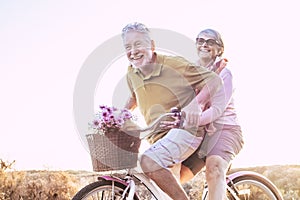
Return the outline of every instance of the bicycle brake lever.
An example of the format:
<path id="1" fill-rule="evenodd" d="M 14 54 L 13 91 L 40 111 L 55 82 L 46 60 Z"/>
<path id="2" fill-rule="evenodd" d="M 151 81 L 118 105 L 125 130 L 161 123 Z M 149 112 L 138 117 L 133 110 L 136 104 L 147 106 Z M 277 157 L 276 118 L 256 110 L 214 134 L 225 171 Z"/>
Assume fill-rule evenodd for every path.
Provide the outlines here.
<path id="1" fill-rule="evenodd" d="M 174 108 L 171 108 L 170 112 L 175 114 L 175 116 L 180 116 L 181 115 L 180 110 L 180 109 L 176 107 L 172 107 Z"/>
<path id="2" fill-rule="evenodd" d="M 183 111 L 181 111 L 180 120 L 179 128 L 183 128 L 184 126 L 183 125 L 186 118 L 186 113 Z"/>
<path id="3" fill-rule="evenodd" d="M 178 117 L 178 118 L 180 121 L 178 127 L 179 128 L 183 128 L 183 124 L 186 116 L 185 112 L 181 111 L 179 108 L 175 107 L 174 107 L 172 108 L 171 109 L 171 113 L 174 113 L 174 117 Z"/>

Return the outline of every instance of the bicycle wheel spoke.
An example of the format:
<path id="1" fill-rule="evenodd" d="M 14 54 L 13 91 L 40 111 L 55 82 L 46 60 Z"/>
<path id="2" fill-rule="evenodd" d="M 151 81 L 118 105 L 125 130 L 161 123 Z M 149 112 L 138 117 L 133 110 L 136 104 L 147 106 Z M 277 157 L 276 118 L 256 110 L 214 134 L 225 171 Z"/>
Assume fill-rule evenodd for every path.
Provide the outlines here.
<path id="1" fill-rule="evenodd" d="M 128 194 L 123 192 L 126 186 L 121 184 L 115 184 L 114 182 L 110 181 L 99 181 L 90 184 L 85 187 L 78 192 L 73 198 L 73 200 L 125 200 Z"/>
<path id="2" fill-rule="evenodd" d="M 247 183 L 243 183 L 237 186 L 238 194 L 238 196 L 243 200 L 254 199 L 268 200 L 275 199 L 275 198 L 272 193 L 267 191 L 267 188 L 263 185 L 259 183 L 254 183 L 253 180 L 250 184 L 250 182 Z"/>
<path id="3" fill-rule="evenodd" d="M 256 199 L 263 200 L 280 200 L 281 198 L 278 193 L 277 189 L 267 180 L 261 177 L 249 176 L 240 176 L 242 177 L 238 177 L 232 181 L 233 183 L 234 184 L 229 187 L 232 188 L 228 190 L 228 197 L 230 200 L 235 199 L 237 199 L 233 197 L 233 191 L 235 194 L 241 200 L 252 200 Z M 234 192 L 235 190 L 237 194 Z"/>

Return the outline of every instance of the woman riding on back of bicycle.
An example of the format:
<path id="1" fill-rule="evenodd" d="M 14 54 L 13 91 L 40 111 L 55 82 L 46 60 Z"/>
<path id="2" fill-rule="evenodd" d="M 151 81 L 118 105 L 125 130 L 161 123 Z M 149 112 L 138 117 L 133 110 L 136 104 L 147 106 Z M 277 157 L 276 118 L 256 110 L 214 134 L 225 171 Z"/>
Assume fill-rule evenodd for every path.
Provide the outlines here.
<path id="1" fill-rule="evenodd" d="M 211 104 L 202 114 L 200 118 L 201 124 L 209 124 L 206 128 L 207 132 L 203 142 L 200 147 L 195 153 L 182 163 L 181 172 L 181 182 L 183 183 L 189 180 L 193 177 L 205 166 L 206 168 L 206 180 L 208 185 L 209 195 L 210 200 L 214 199 L 218 200 L 226 198 L 226 176 L 230 163 L 243 147 L 244 142 L 240 126 L 237 120 L 237 115 L 235 109 L 233 95 L 234 89 L 231 71 L 226 66 L 228 60 L 220 58 L 224 51 L 224 45 L 221 36 L 217 31 L 210 29 L 205 29 L 199 33 L 196 39 L 196 47 L 199 58 L 197 64 L 219 74 L 224 83 L 226 108 L 220 117 L 219 114 L 213 114 L 219 112 L 213 101 Z M 219 98 L 217 93 L 214 99 Z M 218 118 L 211 117 L 213 116 L 218 117 Z"/>

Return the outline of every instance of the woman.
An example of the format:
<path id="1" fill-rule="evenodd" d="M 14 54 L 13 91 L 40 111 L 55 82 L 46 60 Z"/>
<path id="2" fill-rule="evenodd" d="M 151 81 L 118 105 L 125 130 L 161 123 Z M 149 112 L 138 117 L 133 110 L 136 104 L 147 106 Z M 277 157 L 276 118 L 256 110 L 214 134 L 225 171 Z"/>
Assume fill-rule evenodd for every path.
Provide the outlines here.
<path id="1" fill-rule="evenodd" d="M 237 115 L 235 111 L 233 96 L 232 74 L 229 69 L 225 67 L 227 63 L 227 59 L 222 59 L 222 55 L 224 51 L 224 45 L 221 36 L 217 31 L 210 29 L 205 29 L 199 33 L 196 39 L 196 47 L 199 58 L 197 64 L 217 73 L 223 79 L 227 104 L 224 110 L 217 109 L 218 99 L 218 95 L 214 98 L 215 100 L 210 103 L 200 117 L 200 125 L 205 125 L 207 133 L 203 142 L 199 148 L 195 153 L 182 163 L 180 175 L 181 182 L 183 183 L 189 180 L 193 177 L 205 166 L 206 168 L 206 180 L 208 184 L 209 194 L 209 200 L 215 199 L 217 200 L 226 199 L 226 173 L 232 160 L 240 151 L 244 143 L 240 126 L 237 120 Z"/>

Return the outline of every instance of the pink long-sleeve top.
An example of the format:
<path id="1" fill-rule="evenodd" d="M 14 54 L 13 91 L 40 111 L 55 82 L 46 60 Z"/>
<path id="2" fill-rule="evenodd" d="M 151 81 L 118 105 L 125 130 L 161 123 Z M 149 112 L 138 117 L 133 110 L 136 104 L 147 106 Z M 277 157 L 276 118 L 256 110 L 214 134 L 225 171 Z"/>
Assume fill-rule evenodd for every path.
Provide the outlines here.
<path id="1" fill-rule="evenodd" d="M 220 124 L 233 125 L 239 125 L 235 108 L 233 95 L 234 91 L 233 82 L 233 78 L 230 70 L 226 67 L 220 72 L 219 76 L 223 79 L 224 88 L 223 90 L 219 90 L 213 97 L 209 106 L 209 108 L 204 111 L 203 112 L 200 118 L 200 126 L 205 125 L 206 125 L 212 122 Z M 224 104 L 224 99 L 220 98 L 224 98 L 224 94 L 225 92 L 225 100 L 226 104 Z"/>

